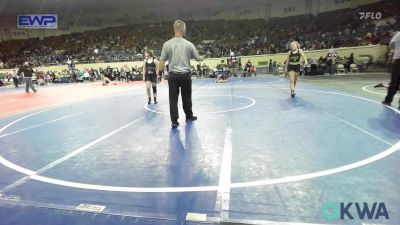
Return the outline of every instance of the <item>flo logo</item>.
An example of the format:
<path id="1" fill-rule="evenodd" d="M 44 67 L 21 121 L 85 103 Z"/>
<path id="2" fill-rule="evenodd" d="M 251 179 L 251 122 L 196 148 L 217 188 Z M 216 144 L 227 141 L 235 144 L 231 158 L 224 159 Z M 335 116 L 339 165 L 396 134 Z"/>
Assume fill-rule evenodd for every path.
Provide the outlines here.
<path id="1" fill-rule="evenodd" d="M 380 12 L 359 12 L 360 18 L 360 20 L 364 20 L 362 19 L 368 20 L 366 19 L 378 20 L 382 18 L 382 13 Z"/>
<path id="2" fill-rule="evenodd" d="M 351 202 L 347 203 L 342 202 L 340 203 L 329 202 L 324 204 L 322 208 L 322 217 L 329 220 L 336 219 L 348 219 L 352 220 L 356 217 L 361 220 L 368 219 L 370 220 L 375 219 L 380 219 L 382 218 L 389 219 L 389 215 L 386 208 L 385 203 L 379 203 L 375 202 L 371 204 L 365 203 L 366 202 L 361 203 L 355 202 L 356 203 Z"/>

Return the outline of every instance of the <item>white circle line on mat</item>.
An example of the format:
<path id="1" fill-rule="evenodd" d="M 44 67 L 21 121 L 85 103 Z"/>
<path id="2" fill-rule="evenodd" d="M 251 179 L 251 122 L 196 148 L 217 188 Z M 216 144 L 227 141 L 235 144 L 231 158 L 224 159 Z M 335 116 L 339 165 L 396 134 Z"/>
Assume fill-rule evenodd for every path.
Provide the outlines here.
<path id="1" fill-rule="evenodd" d="M 194 113 L 197 115 L 217 114 L 218 114 L 230 112 L 241 110 L 252 107 L 253 106 L 256 104 L 256 100 L 253 98 L 248 97 L 244 96 L 228 95 L 198 95 L 193 97 L 232 97 L 243 98 L 251 101 L 251 103 L 245 106 L 237 108 L 225 110 L 215 111 L 211 112 L 199 113 Z M 145 109 L 154 113 L 163 114 L 168 114 L 169 116 L 169 112 L 160 111 L 153 109 L 149 108 L 149 105 L 147 104 L 143 106 Z"/>

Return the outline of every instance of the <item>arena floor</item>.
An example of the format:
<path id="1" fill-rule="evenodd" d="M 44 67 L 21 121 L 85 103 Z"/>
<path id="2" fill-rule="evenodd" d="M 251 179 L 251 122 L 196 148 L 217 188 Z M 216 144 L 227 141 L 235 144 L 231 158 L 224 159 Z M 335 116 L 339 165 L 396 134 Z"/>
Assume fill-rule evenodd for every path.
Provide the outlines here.
<path id="1" fill-rule="evenodd" d="M 179 129 L 171 129 L 168 111 L 168 89 L 166 81 L 159 85 L 159 104 L 146 106 L 147 98 L 142 82 L 103 87 L 100 83 L 90 83 L 39 87 L 36 94 L 26 94 L 23 88 L 0 88 L 0 225 L 117 224 L 212 224 L 227 223 L 274 224 L 400 224 L 400 181 L 399 176 L 400 150 L 400 115 L 397 95 L 392 108 L 380 105 L 387 88 L 373 88 L 376 83 L 389 83 L 389 74 L 352 74 L 329 76 L 307 77 L 299 79 L 296 98 L 290 98 L 287 78 L 266 75 L 255 78 L 233 78 L 229 83 L 217 84 L 211 79 L 193 80 L 193 109 L 199 120 L 186 124 L 182 110 Z M 328 220 L 322 217 L 321 209 L 326 202 L 383 202 L 390 216 L 389 220 L 381 218 L 377 220 L 341 219 Z"/>

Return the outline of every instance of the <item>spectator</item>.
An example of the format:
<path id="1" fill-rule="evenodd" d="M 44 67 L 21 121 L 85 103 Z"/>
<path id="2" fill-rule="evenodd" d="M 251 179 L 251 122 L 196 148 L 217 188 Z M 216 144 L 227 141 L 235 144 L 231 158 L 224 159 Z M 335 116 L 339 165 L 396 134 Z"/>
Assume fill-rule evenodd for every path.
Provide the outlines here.
<path id="1" fill-rule="evenodd" d="M 20 74 L 24 77 L 26 85 L 26 90 L 25 88 L 26 93 L 29 93 L 29 88 L 31 88 L 36 94 L 37 90 L 34 87 L 32 83 L 33 70 L 30 66 L 29 62 L 25 62 L 23 66 L 20 68 L 19 69 L 18 74 Z"/>
<path id="2" fill-rule="evenodd" d="M 333 73 L 333 62 L 332 57 L 328 55 L 326 61 L 326 65 L 327 71 L 331 76 Z"/>
<path id="3" fill-rule="evenodd" d="M 310 62 L 311 66 L 310 68 L 311 70 L 311 75 L 316 75 L 317 68 L 318 64 L 318 62 L 316 58 L 316 57 L 313 56 L 310 61 L 312 62 Z"/>
<path id="4" fill-rule="evenodd" d="M 19 83 L 18 74 L 18 68 L 16 68 L 12 70 L 12 76 L 13 82 L 15 87 L 18 88 Z"/>

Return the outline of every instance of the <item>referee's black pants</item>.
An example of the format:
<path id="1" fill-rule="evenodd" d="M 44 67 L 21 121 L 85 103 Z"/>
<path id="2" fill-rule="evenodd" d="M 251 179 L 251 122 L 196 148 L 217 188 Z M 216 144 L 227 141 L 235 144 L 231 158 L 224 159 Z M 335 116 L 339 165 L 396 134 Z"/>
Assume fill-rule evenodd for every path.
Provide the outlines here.
<path id="1" fill-rule="evenodd" d="M 395 59 L 393 66 L 391 77 L 391 81 L 389 85 L 387 96 L 386 95 L 385 102 L 387 103 L 391 103 L 393 100 L 393 98 L 396 93 L 399 89 L 400 81 L 400 59 Z M 399 103 L 400 105 L 400 102 Z"/>
<path id="2" fill-rule="evenodd" d="M 172 122 L 176 122 L 179 118 L 178 107 L 178 100 L 180 88 L 182 92 L 182 98 L 183 108 L 187 118 L 193 117 L 192 106 L 192 82 L 191 78 L 190 73 L 185 73 L 179 74 L 170 72 L 168 77 L 169 93 L 170 116 Z"/>

